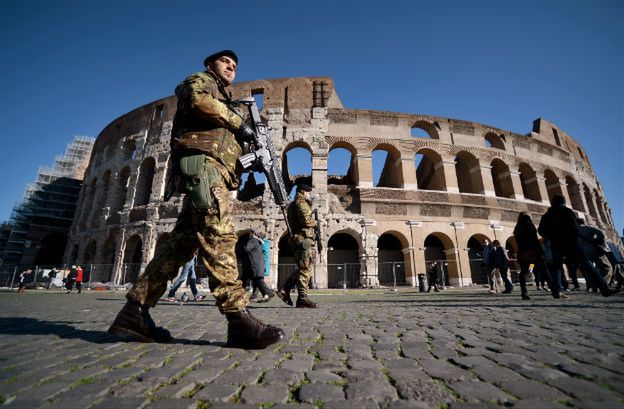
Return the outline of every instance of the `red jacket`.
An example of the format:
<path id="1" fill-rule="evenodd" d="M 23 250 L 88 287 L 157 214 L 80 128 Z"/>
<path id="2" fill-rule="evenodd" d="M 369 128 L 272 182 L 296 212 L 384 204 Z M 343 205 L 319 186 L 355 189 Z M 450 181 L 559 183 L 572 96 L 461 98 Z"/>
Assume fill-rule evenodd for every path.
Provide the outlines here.
<path id="1" fill-rule="evenodd" d="M 77 273 L 76 280 L 76 282 L 82 282 L 83 280 L 83 271 L 80 267 L 76 269 Z"/>

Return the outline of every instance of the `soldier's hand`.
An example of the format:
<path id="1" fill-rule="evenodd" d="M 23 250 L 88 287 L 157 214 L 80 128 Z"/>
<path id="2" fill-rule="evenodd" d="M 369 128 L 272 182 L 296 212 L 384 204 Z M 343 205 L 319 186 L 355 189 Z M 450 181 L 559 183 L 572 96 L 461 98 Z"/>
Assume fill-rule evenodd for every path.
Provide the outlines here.
<path id="1" fill-rule="evenodd" d="M 243 122 L 237 131 L 235 135 L 238 140 L 244 142 L 254 142 L 256 138 L 256 135 L 254 131 L 247 123 Z"/>

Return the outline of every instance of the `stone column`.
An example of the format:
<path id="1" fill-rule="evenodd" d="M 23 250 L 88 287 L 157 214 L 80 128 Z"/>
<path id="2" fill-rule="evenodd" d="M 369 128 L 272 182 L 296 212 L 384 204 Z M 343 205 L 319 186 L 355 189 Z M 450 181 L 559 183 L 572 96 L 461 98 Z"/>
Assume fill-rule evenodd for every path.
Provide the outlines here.
<path id="1" fill-rule="evenodd" d="M 401 156 L 402 168 L 404 185 L 404 189 L 411 190 L 415 190 L 418 188 L 417 184 L 416 171 L 413 157 L 409 158 L 405 157 L 402 152 Z"/>
<path id="2" fill-rule="evenodd" d="M 358 168 L 358 182 L 359 180 L 358 188 L 374 188 L 373 180 L 372 159 L 372 155 L 369 153 L 365 154 L 357 154 Z"/>
<path id="3" fill-rule="evenodd" d="M 514 193 L 513 194 L 513 198 L 516 200 L 523 200 L 525 199 L 522 188 L 522 184 L 520 174 L 521 173 L 517 170 L 513 170 L 513 172 L 510 168 L 509 173 L 512 181 L 512 185 Z"/>
<path id="4" fill-rule="evenodd" d="M 560 184 L 560 189 L 561 193 L 565 199 L 567 207 L 571 207 L 571 201 L 569 195 L 568 189 L 567 188 L 567 184 L 564 178 L 558 178 L 559 186 Z"/>
<path id="5" fill-rule="evenodd" d="M 492 166 L 488 165 L 484 165 L 480 164 L 478 170 L 477 168 L 471 169 L 471 173 L 475 172 L 480 171 L 481 178 L 483 187 L 483 194 L 486 196 L 491 196 L 495 197 L 496 195 L 492 175 Z"/>
<path id="6" fill-rule="evenodd" d="M 408 247 L 401 250 L 401 251 L 404 256 L 404 265 L 406 266 L 404 269 L 405 274 L 406 282 L 413 287 L 417 286 L 417 281 L 415 269 L 413 265 L 412 260 L 413 247 Z M 409 266 L 409 268 L 406 267 Z"/>
<path id="7" fill-rule="evenodd" d="M 542 177 L 536 175 L 536 180 L 538 185 L 542 203 L 546 205 L 550 205 L 550 202 L 548 192 L 546 185 L 546 178 Z"/>
<path id="8" fill-rule="evenodd" d="M 458 182 L 456 173 L 455 162 L 453 158 L 447 159 L 443 158 L 442 163 L 444 175 L 446 183 L 446 189 L 448 193 L 459 193 Z"/>

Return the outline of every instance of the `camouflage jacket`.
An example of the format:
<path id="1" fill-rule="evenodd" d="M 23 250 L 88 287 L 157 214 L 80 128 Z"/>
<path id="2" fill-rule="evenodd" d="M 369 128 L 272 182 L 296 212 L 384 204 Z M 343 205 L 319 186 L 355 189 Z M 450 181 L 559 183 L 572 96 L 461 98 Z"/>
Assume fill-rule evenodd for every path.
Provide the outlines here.
<path id="1" fill-rule="evenodd" d="M 317 223 L 313 216 L 311 206 L 302 193 L 297 193 L 293 202 L 289 205 L 287 214 L 288 220 L 293 232 L 293 235 L 297 235 L 313 239 L 314 237 L 314 228 Z"/>
<path id="2" fill-rule="evenodd" d="M 177 86 L 175 92 L 178 99 L 176 112 L 173 122 L 171 138 L 171 148 L 173 157 L 178 156 L 186 150 L 195 150 L 200 151 L 212 157 L 225 166 L 230 174 L 230 184 L 238 185 L 237 181 L 236 162 L 242 151 L 241 147 L 235 138 L 234 134 L 241 124 L 243 120 L 241 116 L 228 106 L 231 100 L 220 80 L 210 71 L 193 73 Z"/>

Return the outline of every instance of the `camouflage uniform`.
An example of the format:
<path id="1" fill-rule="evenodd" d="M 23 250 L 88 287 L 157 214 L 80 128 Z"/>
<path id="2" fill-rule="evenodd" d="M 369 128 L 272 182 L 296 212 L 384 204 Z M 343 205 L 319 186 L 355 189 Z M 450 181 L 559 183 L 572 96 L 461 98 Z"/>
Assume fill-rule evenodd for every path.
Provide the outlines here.
<path id="1" fill-rule="evenodd" d="M 295 257 L 298 269 L 286 281 L 284 288 L 290 289 L 296 286 L 299 298 L 307 298 L 308 284 L 312 275 L 312 268 L 314 253 L 314 228 L 317 223 L 313 216 L 311 205 L 305 198 L 303 192 L 298 192 L 293 202 L 289 205 L 287 214 L 288 220 L 293 232 L 289 242 Z"/>
<path id="2" fill-rule="evenodd" d="M 229 206 L 229 190 L 235 190 L 240 182 L 236 161 L 243 151 L 234 134 L 242 122 L 242 117 L 228 107 L 230 99 L 221 81 L 209 71 L 192 74 L 179 85 L 175 91 L 178 101 L 171 137 L 172 159 L 174 169 L 185 155 L 206 154 L 204 167 L 214 176 L 210 185 L 213 201 L 209 209 L 197 209 L 187 194 L 175 227 L 165 243 L 158 248 L 154 257 L 127 295 L 128 299 L 153 308 L 167 288 L 167 281 L 175 278 L 181 265 L 193 256 L 194 251 L 199 248 L 199 258 L 208 271 L 211 289 L 221 313 L 241 311 L 248 303 L 242 284 L 238 277 L 235 252 L 237 238 Z M 174 176 L 180 173 L 174 170 Z"/>

